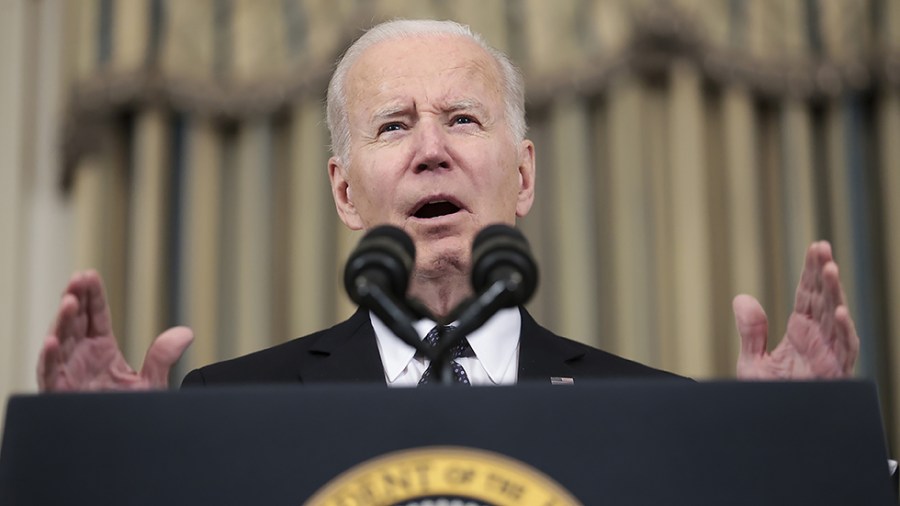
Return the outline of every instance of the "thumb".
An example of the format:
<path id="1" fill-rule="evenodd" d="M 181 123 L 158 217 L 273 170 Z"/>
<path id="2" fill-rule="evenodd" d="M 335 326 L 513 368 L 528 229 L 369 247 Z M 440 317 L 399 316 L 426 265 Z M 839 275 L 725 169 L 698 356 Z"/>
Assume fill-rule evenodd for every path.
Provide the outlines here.
<path id="1" fill-rule="evenodd" d="M 758 358 L 765 354 L 766 350 L 768 330 L 768 322 L 765 312 L 757 299 L 749 295 L 742 294 L 735 297 L 732 304 L 736 323 L 736 327 L 741 339 L 741 345 L 739 361 Z"/>
<path id="2" fill-rule="evenodd" d="M 191 328 L 180 326 L 171 328 L 165 331 L 156 338 L 147 351 L 140 375 L 147 380 L 152 388 L 166 388 L 168 384 L 168 376 L 171 368 L 183 354 L 194 338 Z"/>

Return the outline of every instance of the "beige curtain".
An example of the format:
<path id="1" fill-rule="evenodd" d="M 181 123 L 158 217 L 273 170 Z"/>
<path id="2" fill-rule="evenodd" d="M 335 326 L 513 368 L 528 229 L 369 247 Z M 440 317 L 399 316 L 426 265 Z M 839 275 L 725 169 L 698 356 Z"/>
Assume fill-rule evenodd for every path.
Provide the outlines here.
<path id="1" fill-rule="evenodd" d="M 62 181 L 75 206 L 75 264 L 99 268 L 107 280 L 117 330 L 130 359 L 138 363 L 149 340 L 167 325 L 188 324 L 198 336 L 180 371 L 264 347 L 333 324 L 354 310 L 339 287 L 343 259 L 358 239 L 339 224 L 329 195 L 325 169 L 328 139 L 322 112 L 325 85 L 334 61 L 350 40 L 374 22 L 395 17 L 448 17 L 467 23 L 514 57 L 526 73 L 530 135 L 538 146 L 537 208 L 520 225 L 531 239 L 542 270 L 542 283 L 531 308 L 543 323 L 560 333 L 646 363 L 700 379 L 732 376 L 738 343 L 729 306 L 732 296 L 743 291 L 759 297 L 768 309 L 775 341 L 785 327 L 806 246 L 815 239 L 831 239 L 862 340 L 859 375 L 879 381 L 895 454 L 900 433 L 900 189 L 900 4 L 891 1 L 711 0 L 652 1 L 598 0 L 327 1 L 323 0 L 77 0 L 67 28 L 76 34 L 79 75 L 70 91 Z"/>

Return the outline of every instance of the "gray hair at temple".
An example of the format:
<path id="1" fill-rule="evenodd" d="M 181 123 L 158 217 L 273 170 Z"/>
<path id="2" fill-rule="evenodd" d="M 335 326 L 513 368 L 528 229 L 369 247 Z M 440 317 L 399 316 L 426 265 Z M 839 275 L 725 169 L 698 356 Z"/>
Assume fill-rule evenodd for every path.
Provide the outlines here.
<path id="1" fill-rule="evenodd" d="M 514 140 L 519 141 L 524 140 L 527 127 L 525 118 L 524 97 L 524 85 L 521 73 L 505 54 L 487 44 L 481 35 L 472 31 L 469 26 L 450 21 L 424 20 L 394 20 L 379 24 L 370 29 L 350 46 L 339 61 L 328 87 L 326 103 L 327 124 L 330 132 L 332 153 L 346 166 L 349 162 L 350 135 L 349 120 L 346 108 L 346 76 L 353 64 L 366 49 L 382 41 L 399 38 L 410 38 L 423 35 L 443 35 L 467 37 L 475 42 L 491 55 L 499 67 L 503 81 L 506 120 Z"/>

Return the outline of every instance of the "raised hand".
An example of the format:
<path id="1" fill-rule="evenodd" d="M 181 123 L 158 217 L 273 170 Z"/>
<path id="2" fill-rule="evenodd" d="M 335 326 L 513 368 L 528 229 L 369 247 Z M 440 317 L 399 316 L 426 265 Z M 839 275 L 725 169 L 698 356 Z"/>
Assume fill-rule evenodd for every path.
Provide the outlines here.
<path id="1" fill-rule="evenodd" d="M 790 316 L 784 338 L 771 353 L 767 352 L 768 321 L 760 303 L 750 295 L 738 295 L 733 302 L 736 325 L 741 338 L 741 349 L 737 365 L 737 376 L 742 379 L 760 379 L 764 380 L 846 378 L 852 375 L 859 348 L 859 339 L 845 301 L 839 278 L 838 266 L 834 261 L 830 244 L 824 240 L 812 244 L 807 251 L 804 268 L 796 293 L 794 310 Z"/>
<path id="2" fill-rule="evenodd" d="M 140 374 L 129 366 L 122 355 L 112 331 L 110 313 L 99 274 L 93 270 L 73 275 L 61 300 L 56 320 L 45 339 L 37 367 L 38 384 L 41 391 L 77 391 L 161 389 L 167 387 L 169 371 L 193 339 L 192 331 L 186 327 L 173 327 L 156 338 L 148 350 Z"/>

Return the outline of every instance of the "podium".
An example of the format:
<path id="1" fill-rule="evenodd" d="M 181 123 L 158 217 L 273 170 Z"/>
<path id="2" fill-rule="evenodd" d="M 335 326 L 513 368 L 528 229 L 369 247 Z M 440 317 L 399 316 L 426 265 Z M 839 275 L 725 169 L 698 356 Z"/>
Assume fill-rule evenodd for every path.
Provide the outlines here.
<path id="1" fill-rule="evenodd" d="M 176 392 L 15 396 L 9 402 L 0 458 L 0 505 L 179 505 L 428 504 L 640 505 L 679 504 L 702 505 L 895 505 L 890 483 L 884 437 L 874 384 L 862 382 L 787 383 L 602 382 L 571 385 L 520 385 L 515 387 L 392 389 L 377 386 L 253 387 L 187 390 Z"/>

